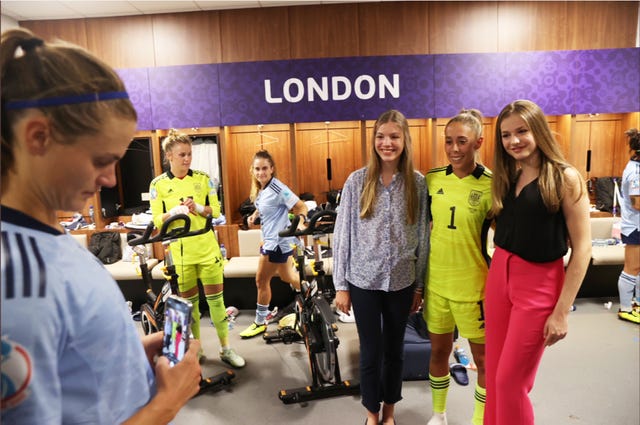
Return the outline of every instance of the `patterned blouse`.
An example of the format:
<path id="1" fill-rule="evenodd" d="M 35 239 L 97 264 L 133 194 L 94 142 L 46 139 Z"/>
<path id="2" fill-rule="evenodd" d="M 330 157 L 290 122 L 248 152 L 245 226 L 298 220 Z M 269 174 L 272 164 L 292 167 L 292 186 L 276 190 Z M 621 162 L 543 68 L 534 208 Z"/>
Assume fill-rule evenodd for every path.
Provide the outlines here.
<path id="1" fill-rule="evenodd" d="M 419 205 L 419 212 L 415 225 L 406 224 L 406 207 L 403 176 L 397 173 L 387 188 L 379 181 L 373 215 L 366 219 L 360 218 L 360 197 L 364 186 L 366 167 L 351 173 L 343 188 L 334 233 L 333 256 L 333 282 L 336 290 L 348 290 L 349 284 L 368 290 L 397 291 L 416 283 L 418 289 L 423 287 L 428 255 L 428 243 L 429 231 L 428 220 L 427 189 L 424 176 L 416 171 L 415 176 Z"/>

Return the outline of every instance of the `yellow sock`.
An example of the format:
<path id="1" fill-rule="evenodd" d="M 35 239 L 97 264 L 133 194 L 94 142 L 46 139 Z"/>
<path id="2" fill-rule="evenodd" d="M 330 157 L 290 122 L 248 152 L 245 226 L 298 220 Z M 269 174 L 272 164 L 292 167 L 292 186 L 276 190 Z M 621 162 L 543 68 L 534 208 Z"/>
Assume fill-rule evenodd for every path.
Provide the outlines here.
<path id="1" fill-rule="evenodd" d="M 200 339 L 200 323 L 199 300 L 199 295 L 196 295 L 187 299 L 193 305 L 192 312 L 192 320 L 191 331 L 195 339 Z"/>
<path id="2" fill-rule="evenodd" d="M 474 396 L 475 401 L 473 417 L 472 418 L 472 425 L 483 425 L 483 421 L 485 408 L 486 398 L 486 389 L 480 387 L 476 384 Z"/>
<path id="3" fill-rule="evenodd" d="M 429 373 L 429 379 L 431 388 L 432 396 L 433 411 L 436 413 L 444 413 L 446 409 L 447 396 L 450 382 L 450 374 L 442 377 L 434 377 Z"/>
<path id="4" fill-rule="evenodd" d="M 218 337 L 222 347 L 228 347 L 228 323 L 226 320 L 226 312 L 223 295 L 223 291 L 216 294 L 206 296 L 207 303 L 209 306 L 210 312 L 210 316 L 216 329 Z"/>

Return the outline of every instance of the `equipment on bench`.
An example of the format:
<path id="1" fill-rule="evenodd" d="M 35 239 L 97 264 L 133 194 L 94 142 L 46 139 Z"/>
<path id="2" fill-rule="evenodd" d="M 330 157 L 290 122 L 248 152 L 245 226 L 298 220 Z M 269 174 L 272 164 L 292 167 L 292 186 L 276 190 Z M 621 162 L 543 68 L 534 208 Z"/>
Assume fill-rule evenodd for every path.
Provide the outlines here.
<path id="1" fill-rule="evenodd" d="M 337 351 L 339 340 L 335 333 L 337 329 L 335 316 L 330 306 L 336 291 L 327 287 L 320 250 L 320 237 L 332 233 L 337 212 L 330 210 L 322 210 L 313 215 L 309 220 L 308 227 L 302 230 L 298 229 L 300 216 L 294 217 L 291 226 L 279 234 L 283 237 L 292 236 L 300 237 L 312 235 L 314 242 L 315 261 L 312 265 L 314 278 L 309 282 L 305 275 L 305 255 L 303 247 L 298 246 L 296 250 L 297 267 L 300 276 L 301 292 L 296 294 L 295 301 L 296 320 L 294 326 L 280 329 L 275 333 L 266 332 L 263 337 L 267 343 L 281 342 L 290 343 L 303 340 L 308 353 L 312 379 L 311 384 L 300 388 L 284 389 L 279 392 L 279 397 L 284 404 L 289 404 L 336 396 L 360 394 L 359 382 L 351 380 L 341 380 Z"/>
<path id="2" fill-rule="evenodd" d="M 128 233 L 128 243 L 138 256 L 142 279 L 146 286 L 147 302 L 140 307 L 140 316 L 142 328 L 146 335 L 162 330 L 164 326 L 165 301 L 173 294 L 179 294 L 178 283 L 178 275 L 170 253 L 169 245 L 178 239 L 202 234 L 212 231 L 212 217 L 208 215 L 204 229 L 190 231 L 190 218 L 184 214 L 178 214 L 171 217 L 164 222 L 158 234 L 151 236 L 155 228 L 153 222 L 149 223 L 143 234 L 132 232 Z M 147 255 L 145 245 L 153 242 L 161 242 L 165 248 L 165 275 L 166 279 L 159 294 L 155 294 L 152 287 L 153 278 L 147 264 Z M 199 395 L 211 391 L 216 391 L 229 384 L 236 374 L 231 370 L 227 370 L 211 377 L 201 379 Z"/>

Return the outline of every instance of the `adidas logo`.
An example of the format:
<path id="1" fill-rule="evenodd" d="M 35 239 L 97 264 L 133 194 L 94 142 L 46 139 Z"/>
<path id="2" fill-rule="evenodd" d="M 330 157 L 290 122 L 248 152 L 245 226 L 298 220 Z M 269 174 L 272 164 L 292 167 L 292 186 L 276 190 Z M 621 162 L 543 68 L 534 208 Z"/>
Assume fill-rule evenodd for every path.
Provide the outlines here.
<path id="1" fill-rule="evenodd" d="M 437 194 L 444 194 L 444 192 L 442 188 L 440 188 L 437 192 Z"/>

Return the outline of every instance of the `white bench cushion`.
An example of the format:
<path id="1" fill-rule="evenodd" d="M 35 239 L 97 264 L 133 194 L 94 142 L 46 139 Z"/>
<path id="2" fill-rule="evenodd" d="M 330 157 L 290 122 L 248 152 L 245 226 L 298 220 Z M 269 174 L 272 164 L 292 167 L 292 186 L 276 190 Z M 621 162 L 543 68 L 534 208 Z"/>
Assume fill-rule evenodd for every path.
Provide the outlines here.
<path id="1" fill-rule="evenodd" d="M 240 257 L 245 257 L 260 256 L 260 247 L 262 243 L 262 234 L 260 229 L 250 229 L 248 230 L 239 230 L 237 234 L 238 238 L 238 242 L 239 254 Z"/>

